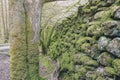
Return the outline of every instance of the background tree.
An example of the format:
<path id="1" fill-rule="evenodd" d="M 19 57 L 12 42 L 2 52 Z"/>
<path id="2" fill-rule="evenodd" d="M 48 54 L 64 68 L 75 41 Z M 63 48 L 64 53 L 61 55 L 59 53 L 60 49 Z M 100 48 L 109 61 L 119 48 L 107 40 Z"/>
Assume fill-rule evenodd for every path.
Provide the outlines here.
<path id="1" fill-rule="evenodd" d="M 1 32 L 2 36 L 1 34 L 3 42 L 8 42 L 9 36 L 9 25 L 8 16 L 9 18 L 8 13 L 9 15 L 8 8 L 8 0 L 2 0 L 0 1 L 1 5 L 1 27 L 2 31 Z"/>

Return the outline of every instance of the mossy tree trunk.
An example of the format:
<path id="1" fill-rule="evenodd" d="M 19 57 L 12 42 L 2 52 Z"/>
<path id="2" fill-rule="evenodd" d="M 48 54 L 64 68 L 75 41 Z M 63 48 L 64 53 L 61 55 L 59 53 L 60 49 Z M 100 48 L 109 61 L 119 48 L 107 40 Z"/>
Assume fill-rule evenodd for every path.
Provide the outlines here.
<path id="1" fill-rule="evenodd" d="M 10 80 L 39 80 L 39 66 L 38 55 L 39 57 L 38 50 L 38 44 L 39 43 L 35 42 L 33 44 L 32 39 L 34 35 L 34 33 L 30 23 L 29 16 L 28 16 L 26 11 L 25 8 L 24 4 L 24 0 L 10 0 L 10 25 L 11 33 L 10 31 L 11 40 L 10 38 L 11 43 L 10 56 L 11 56 L 10 61 Z"/>

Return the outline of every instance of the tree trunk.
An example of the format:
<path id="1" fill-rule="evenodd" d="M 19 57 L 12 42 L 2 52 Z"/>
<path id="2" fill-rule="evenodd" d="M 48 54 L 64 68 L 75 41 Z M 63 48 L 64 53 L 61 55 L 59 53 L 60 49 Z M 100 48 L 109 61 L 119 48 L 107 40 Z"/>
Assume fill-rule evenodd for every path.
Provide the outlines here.
<path id="1" fill-rule="evenodd" d="M 3 0 L 1 0 L 1 11 L 2 23 L 2 39 L 5 40 L 5 30 L 6 26 L 5 23 L 5 18 L 4 13 L 5 15 L 4 10 L 4 4 Z"/>
<path id="2" fill-rule="evenodd" d="M 2 29 L 2 38 L 4 42 L 8 42 L 9 37 L 8 24 L 8 3 L 7 2 L 9 1 L 5 0 L 1 0 L 1 9 L 2 23 L 2 27 L 1 25 Z"/>
<path id="3" fill-rule="evenodd" d="M 24 0 L 10 0 L 10 25 L 11 33 L 10 31 L 11 41 L 11 46 L 10 53 L 11 57 L 10 62 L 10 80 L 37 80 L 41 79 L 39 77 L 39 63 L 38 56 L 39 58 L 38 47 L 38 42 L 32 42 L 32 41 L 34 34 L 34 33 L 31 22 L 30 23 L 30 18 L 28 14 L 29 12 L 28 13 L 25 7 L 28 5 L 26 5 Z"/>

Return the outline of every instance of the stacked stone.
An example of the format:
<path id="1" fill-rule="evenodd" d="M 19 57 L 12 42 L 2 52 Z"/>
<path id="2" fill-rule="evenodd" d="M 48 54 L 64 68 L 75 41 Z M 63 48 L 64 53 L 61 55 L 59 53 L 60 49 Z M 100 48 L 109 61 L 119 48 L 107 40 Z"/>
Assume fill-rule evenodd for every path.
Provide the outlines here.
<path id="1" fill-rule="evenodd" d="M 53 60 L 60 60 L 60 65 L 61 65 L 59 77 L 60 80 L 119 80 L 120 78 L 120 0 L 87 0 L 89 1 L 86 5 L 82 6 L 79 7 L 77 16 L 73 15 L 66 19 L 62 21 L 62 23 L 57 26 L 55 30 L 56 30 L 56 32 L 52 40 L 52 44 L 50 45 L 49 50 L 47 55 L 48 56 Z M 45 68 L 49 71 L 51 66 L 52 65 L 47 65 Z M 46 60 L 45 62 L 42 64 L 46 64 Z M 42 56 L 42 57 L 46 57 L 47 56 Z"/>

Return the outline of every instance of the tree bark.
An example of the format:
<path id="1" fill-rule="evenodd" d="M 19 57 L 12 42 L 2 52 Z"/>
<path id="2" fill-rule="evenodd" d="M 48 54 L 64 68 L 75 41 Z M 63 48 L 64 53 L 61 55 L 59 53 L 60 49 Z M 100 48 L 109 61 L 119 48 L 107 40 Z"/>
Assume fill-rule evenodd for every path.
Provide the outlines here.
<path id="1" fill-rule="evenodd" d="M 34 36 L 34 30 L 33 32 L 32 24 L 30 22 L 30 18 L 27 11 L 25 7 L 26 7 L 26 5 L 24 0 L 10 0 L 10 26 L 11 30 L 10 34 L 11 38 L 11 46 L 10 53 L 11 57 L 10 62 L 10 80 L 37 80 L 41 79 L 39 77 L 39 63 L 38 56 L 39 58 L 38 46 L 38 42 L 34 42 L 33 44 L 32 40 Z"/>

